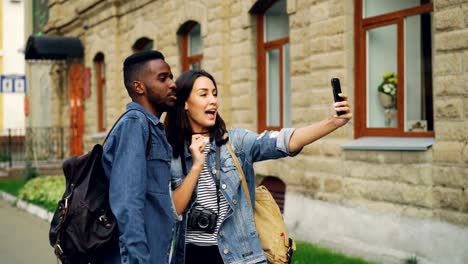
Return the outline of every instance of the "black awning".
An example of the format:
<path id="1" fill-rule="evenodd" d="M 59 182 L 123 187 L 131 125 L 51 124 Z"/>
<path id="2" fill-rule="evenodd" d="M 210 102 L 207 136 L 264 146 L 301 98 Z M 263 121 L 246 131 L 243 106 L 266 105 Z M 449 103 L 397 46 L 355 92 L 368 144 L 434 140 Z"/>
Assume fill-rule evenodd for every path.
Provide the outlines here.
<path id="1" fill-rule="evenodd" d="M 74 37 L 56 36 L 29 36 L 26 46 L 25 57 L 26 60 L 63 60 L 68 58 L 79 57 L 83 57 L 84 49 L 81 42 L 78 38 Z"/>

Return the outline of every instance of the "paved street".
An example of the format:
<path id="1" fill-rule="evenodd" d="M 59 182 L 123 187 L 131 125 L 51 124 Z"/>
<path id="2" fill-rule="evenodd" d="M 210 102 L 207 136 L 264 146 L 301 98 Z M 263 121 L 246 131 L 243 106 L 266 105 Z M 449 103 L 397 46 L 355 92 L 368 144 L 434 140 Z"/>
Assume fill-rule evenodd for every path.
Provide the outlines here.
<path id="1" fill-rule="evenodd" d="M 17 208 L 12 206 L 4 200 L 0 199 L 0 263 L 5 264 L 52 264 L 57 262 L 51 246 L 49 245 L 48 240 L 49 223 L 48 222 Z"/>

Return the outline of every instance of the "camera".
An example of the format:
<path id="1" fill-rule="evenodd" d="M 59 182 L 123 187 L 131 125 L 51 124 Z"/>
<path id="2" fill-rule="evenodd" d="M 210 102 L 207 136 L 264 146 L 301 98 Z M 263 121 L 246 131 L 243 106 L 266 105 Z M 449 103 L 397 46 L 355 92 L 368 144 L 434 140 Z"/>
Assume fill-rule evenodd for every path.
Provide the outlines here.
<path id="1" fill-rule="evenodd" d="M 208 233 L 214 233 L 216 227 L 217 221 L 217 214 L 207 209 L 201 208 L 192 208 L 189 213 L 188 216 L 187 229 L 191 231 L 202 231 Z"/>

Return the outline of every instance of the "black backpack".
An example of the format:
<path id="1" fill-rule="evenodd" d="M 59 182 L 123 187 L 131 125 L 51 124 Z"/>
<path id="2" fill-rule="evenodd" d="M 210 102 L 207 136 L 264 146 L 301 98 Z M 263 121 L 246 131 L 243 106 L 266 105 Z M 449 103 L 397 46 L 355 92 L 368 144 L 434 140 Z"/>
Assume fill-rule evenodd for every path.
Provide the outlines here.
<path id="1" fill-rule="evenodd" d="M 117 223 L 109 205 L 109 182 L 102 165 L 103 146 L 96 144 L 90 152 L 82 156 L 74 157 L 64 161 L 63 167 L 66 183 L 66 189 L 62 198 L 59 202 L 52 219 L 49 234 L 50 245 L 54 248 L 54 252 L 63 264 L 84 263 L 99 263 L 101 258 L 110 252 L 119 251 L 119 244 L 118 239 L 119 235 Z M 150 131 L 146 149 L 146 156 L 149 152 L 151 141 L 151 129 Z M 128 112 L 133 110 L 128 110 L 120 117 L 109 132 L 108 136 L 119 120 Z"/>

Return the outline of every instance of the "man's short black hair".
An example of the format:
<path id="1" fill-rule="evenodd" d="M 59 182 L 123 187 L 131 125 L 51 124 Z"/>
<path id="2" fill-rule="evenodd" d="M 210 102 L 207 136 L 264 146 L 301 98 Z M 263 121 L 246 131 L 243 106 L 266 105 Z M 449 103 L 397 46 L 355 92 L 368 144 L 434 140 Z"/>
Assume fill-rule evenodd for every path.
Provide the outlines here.
<path id="1" fill-rule="evenodd" d="M 164 56 L 161 52 L 154 50 L 150 50 L 148 51 L 144 51 L 137 53 L 131 55 L 126 58 L 123 64 L 123 71 L 124 83 L 130 96 L 131 96 L 131 90 L 132 84 L 136 77 L 136 73 L 140 72 L 143 68 L 146 62 L 151 60 L 158 59 L 165 60 Z"/>

